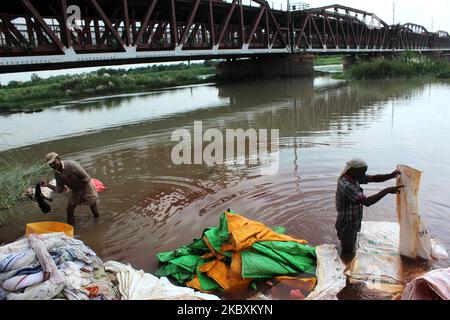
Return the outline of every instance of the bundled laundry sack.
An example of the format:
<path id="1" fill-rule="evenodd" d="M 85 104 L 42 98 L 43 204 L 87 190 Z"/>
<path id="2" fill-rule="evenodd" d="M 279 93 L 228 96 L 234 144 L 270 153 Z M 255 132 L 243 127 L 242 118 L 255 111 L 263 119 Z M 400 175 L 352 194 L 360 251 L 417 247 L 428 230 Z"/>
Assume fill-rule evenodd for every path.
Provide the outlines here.
<path id="1" fill-rule="evenodd" d="M 105 268 L 109 273 L 114 273 L 119 291 L 121 296 L 121 300 L 219 300 L 218 296 L 197 292 L 190 288 L 174 286 L 167 278 L 158 278 L 141 270 L 135 270 L 132 266 L 123 264 L 115 261 L 109 261 L 104 264 Z"/>
<path id="2" fill-rule="evenodd" d="M 404 186 L 397 198 L 397 213 L 400 226 L 400 255 L 414 259 L 419 258 L 427 260 L 432 260 L 432 248 L 430 235 L 426 227 L 421 218 L 419 211 L 419 202 L 418 197 L 422 173 L 419 171 L 407 166 L 399 165 L 397 169 L 402 173 L 397 179 L 397 186 Z"/>
<path id="3" fill-rule="evenodd" d="M 323 246 L 315 248 L 308 245 L 306 240 L 298 239 L 282 234 L 280 229 L 274 230 L 256 221 L 252 221 L 230 210 L 221 215 L 219 226 L 206 229 L 201 237 L 190 244 L 169 252 L 158 253 L 157 257 L 163 266 L 156 272 L 157 276 L 172 278 L 177 284 L 187 286 L 208 293 L 219 291 L 230 293 L 243 292 L 253 287 L 258 282 L 263 282 L 271 279 L 291 282 L 297 280 L 311 289 L 304 294 L 314 299 L 336 299 L 336 295 L 345 287 L 344 265 L 338 256 L 336 248 L 332 246 Z"/>

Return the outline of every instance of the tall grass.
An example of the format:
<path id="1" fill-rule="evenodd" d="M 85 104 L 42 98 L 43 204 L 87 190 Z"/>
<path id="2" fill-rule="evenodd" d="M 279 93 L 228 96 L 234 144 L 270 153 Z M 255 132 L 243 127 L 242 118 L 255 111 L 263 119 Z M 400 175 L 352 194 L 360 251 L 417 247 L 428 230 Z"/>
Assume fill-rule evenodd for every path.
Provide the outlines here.
<path id="1" fill-rule="evenodd" d="M 364 79 L 407 78 L 428 76 L 442 78 L 450 78 L 450 62 L 442 59 L 434 59 L 416 54 L 410 53 L 405 53 L 399 57 L 390 59 L 388 58 L 379 58 L 367 61 L 359 61 L 344 73 L 344 78 L 357 79 Z"/>
<path id="2" fill-rule="evenodd" d="M 4 224 L 8 216 L 9 210 L 16 207 L 23 196 L 24 191 L 29 187 L 33 186 L 51 171 L 49 167 L 40 161 L 35 161 L 30 165 L 25 164 L 17 160 L 19 151 L 14 151 L 5 156 L 5 152 L 0 155 L 0 224 Z"/>

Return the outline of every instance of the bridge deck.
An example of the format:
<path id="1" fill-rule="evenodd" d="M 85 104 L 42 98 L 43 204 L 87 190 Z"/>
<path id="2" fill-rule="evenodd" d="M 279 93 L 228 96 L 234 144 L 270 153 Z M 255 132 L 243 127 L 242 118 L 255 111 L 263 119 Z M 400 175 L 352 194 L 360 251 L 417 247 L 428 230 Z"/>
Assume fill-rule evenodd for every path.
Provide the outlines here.
<path id="1" fill-rule="evenodd" d="M 47 0 L 2 0 L 0 4 L 0 72 L 8 72 L 116 64 L 256 56 L 272 54 L 288 54 L 297 52 L 324 53 L 378 53 L 412 51 L 426 52 L 450 51 L 450 35 L 442 31 L 433 33 L 413 23 L 391 26 L 371 13 L 337 5 L 325 7 L 290 11 L 274 10 L 263 0 L 250 1 L 251 5 L 243 5 L 237 0 Z"/>

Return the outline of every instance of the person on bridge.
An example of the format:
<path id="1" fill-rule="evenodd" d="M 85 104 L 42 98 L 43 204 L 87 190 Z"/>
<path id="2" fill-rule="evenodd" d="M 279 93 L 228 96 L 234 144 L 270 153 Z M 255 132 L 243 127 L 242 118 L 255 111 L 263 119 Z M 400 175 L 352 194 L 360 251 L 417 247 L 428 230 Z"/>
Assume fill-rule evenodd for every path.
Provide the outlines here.
<path id="1" fill-rule="evenodd" d="M 362 159 L 355 159 L 348 162 L 338 181 L 336 196 L 336 207 L 338 214 L 336 224 L 337 235 L 340 240 L 343 254 L 353 254 L 355 250 L 357 235 L 361 230 L 361 225 L 363 217 L 363 206 L 369 207 L 377 203 L 389 194 L 398 194 L 403 186 L 387 188 L 375 195 L 368 197 L 364 196 L 364 191 L 360 185 L 371 183 L 382 183 L 394 179 L 401 173 L 397 170 L 389 174 L 383 175 L 377 175 L 371 176 L 366 174 L 369 166 Z"/>
<path id="2" fill-rule="evenodd" d="M 46 162 L 55 171 L 56 186 L 51 185 L 41 180 L 41 186 L 49 188 L 58 193 L 63 193 L 66 185 L 71 190 L 67 208 L 67 222 L 73 226 L 75 223 L 75 210 L 78 205 L 89 205 L 92 213 L 95 218 L 99 218 L 99 215 L 97 206 L 99 199 L 98 194 L 95 188 L 91 183 L 91 178 L 81 166 L 78 162 L 66 160 L 62 161 L 60 157 L 57 153 L 53 152 L 46 155 Z"/>

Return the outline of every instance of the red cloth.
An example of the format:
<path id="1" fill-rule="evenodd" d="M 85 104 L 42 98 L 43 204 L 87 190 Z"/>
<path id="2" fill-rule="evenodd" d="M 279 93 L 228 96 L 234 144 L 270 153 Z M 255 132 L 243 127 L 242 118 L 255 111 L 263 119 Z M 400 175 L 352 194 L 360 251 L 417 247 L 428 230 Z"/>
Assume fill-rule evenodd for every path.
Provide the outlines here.
<path id="1" fill-rule="evenodd" d="M 91 178 L 91 183 L 95 188 L 98 193 L 105 191 L 107 188 L 102 182 L 96 179 Z"/>

